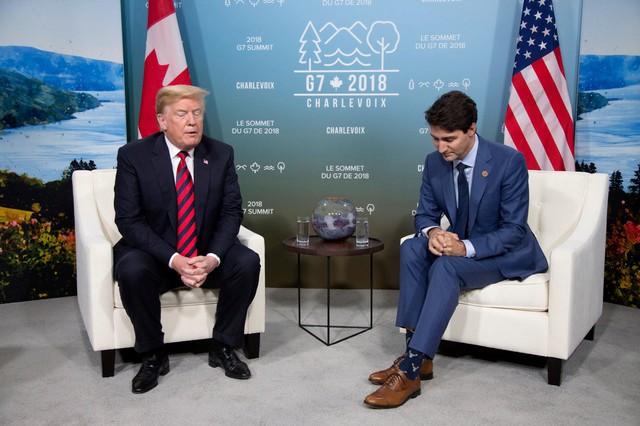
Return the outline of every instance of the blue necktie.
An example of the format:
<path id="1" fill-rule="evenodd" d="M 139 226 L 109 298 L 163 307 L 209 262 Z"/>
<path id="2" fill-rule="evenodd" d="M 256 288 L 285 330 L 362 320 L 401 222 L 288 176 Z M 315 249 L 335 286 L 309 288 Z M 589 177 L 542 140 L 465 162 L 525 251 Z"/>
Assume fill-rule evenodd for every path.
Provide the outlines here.
<path id="1" fill-rule="evenodd" d="M 469 199 L 469 189 L 465 171 L 466 165 L 461 162 L 456 167 L 458 171 L 458 177 L 457 181 L 458 189 L 458 204 L 456 220 L 454 231 L 461 239 L 466 239 L 468 235 Z"/>

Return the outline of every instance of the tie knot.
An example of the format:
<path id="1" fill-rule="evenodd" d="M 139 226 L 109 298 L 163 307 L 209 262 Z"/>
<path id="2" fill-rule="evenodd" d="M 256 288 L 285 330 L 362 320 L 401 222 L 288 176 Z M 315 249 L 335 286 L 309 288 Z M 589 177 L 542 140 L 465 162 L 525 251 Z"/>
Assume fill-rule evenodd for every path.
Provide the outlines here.
<path id="1" fill-rule="evenodd" d="M 464 171 L 468 166 L 461 162 L 460 161 L 456 167 L 458 171 L 458 172 L 463 173 Z"/>
<path id="2" fill-rule="evenodd" d="M 185 151 L 180 151 L 178 154 L 179 157 L 183 160 L 185 160 L 186 157 L 189 157 L 189 153 Z"/>

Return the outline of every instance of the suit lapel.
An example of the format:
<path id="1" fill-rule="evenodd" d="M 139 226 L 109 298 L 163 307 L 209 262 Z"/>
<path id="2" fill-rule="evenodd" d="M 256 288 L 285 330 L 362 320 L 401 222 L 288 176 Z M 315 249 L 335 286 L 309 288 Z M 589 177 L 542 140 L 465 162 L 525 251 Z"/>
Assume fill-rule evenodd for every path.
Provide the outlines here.
<path id="1" fill-rule="evenodd" d="M 194 188 L 196 207 L 196 220 L 197 232 L 199 233 L 203 225 L 204 215 L 208 197 L 212 170 L 212 160 L 210 156 L 209 148 L 203 137 L 202 141 L 196 148 L 194 152 Z"/>
<path id="2" fill-rule="evenodd" d="M 478 137 L 478 141 L 479 145 L 475 165 L 473 169 L 473 178 L 470 196 L 469 221 L 470 226 L 469 230 L 469 234 L 471 234 L 478 211 L 479 205 L 485 191 L 493 168 L 490 163 L 491 159 L 491 155 L 488 149 L 487 144 L 483 142 L 482 138 Z"/>
<path id="3" fill-rule="evenodd" d="M 450 219 L 451 227 L 455 226 L 455 222 L 457 214 L 457 205 L 455 195 L 455 191 L 453 173 L 453 164 L 441 158 L 443 170 L 441 181 L 446 208 Z"/>
<path id="4" fill-rule="evenodd" d="M 173 227 L 174 233 L 177 232 L 177 207 L 175 183 L 170 155 L 165 141 L 164 134 L 161 134 L 154 142 L 151 159 L 156 175 L 161 192 L 162 200 L 168 207 L 167 212 L 169 221 Z"/>

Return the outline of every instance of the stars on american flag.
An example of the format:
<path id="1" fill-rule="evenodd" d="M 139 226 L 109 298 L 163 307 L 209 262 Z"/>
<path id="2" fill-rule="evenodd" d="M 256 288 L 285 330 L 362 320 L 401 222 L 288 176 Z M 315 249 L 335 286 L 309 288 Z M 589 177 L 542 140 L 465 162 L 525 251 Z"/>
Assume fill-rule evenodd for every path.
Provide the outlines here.
<path id="1" fill-rule="evenodd" d="M 548 4 L 548 0 L 525 0 L 525 4 L 520 25 L 520 31 L 517 39 L 516 56 L 514 63 L 514 73 L 519 71 L 538 59 L 552 51 L 558 47 L 558 39 L 554 13 L 552 4 Z"/>
<path id="2" fill-rule="evenodd" d="M 551 0 L 524 0 L 518 39 L 508 105 L 505 120 L 505 145 L 516 148 L 523 153 L 529 170 L 574 170 L 574 136 L 572 111 L 557 33 L 556 23 Z"/>

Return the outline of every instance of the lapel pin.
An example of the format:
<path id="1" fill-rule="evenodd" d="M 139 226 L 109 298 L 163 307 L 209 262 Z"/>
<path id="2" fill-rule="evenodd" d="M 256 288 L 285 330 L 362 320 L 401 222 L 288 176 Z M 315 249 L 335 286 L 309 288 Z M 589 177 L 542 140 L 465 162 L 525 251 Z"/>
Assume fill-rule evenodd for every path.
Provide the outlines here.
<path id="1" fill-rule="evenodd" d="M 483 177 L 487 177 L 489 175 L 488 171 L 484 170 L 483 169 L 482 174 Z"/>
<path id="2" fill-rule="evenodd" d="M 210 164 L 209 163 L 207 159 L 203 159 L 203 163 L 206 165 Z"/>

